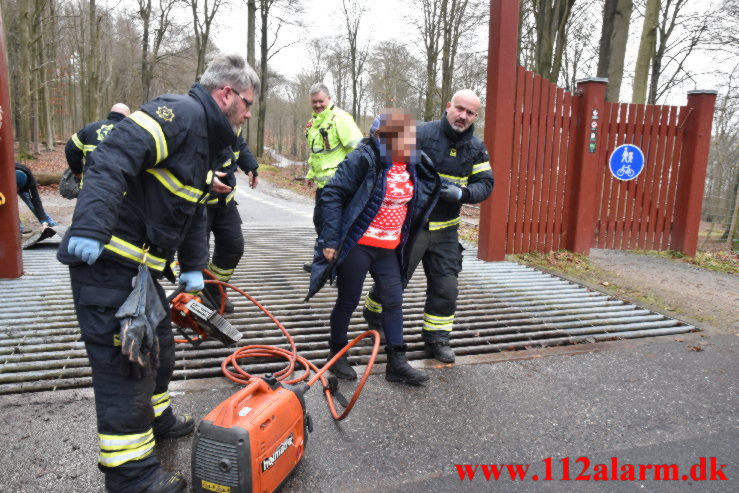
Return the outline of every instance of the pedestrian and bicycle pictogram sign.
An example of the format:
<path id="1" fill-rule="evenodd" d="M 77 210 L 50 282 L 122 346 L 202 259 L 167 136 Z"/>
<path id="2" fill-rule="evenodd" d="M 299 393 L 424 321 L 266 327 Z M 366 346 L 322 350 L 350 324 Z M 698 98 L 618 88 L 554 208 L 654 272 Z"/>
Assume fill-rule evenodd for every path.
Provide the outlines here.
<path id="1" fill-rule="evenodd" d="M 617 147 L 610 156 L 609 163 L 609 167 L 612 175 L 616 178 L 623 181 L 627 181 L 637 178 L 644 168 L 645 161 L 643 152 L 637 146 L 630 144 L 624 144 Z"/>

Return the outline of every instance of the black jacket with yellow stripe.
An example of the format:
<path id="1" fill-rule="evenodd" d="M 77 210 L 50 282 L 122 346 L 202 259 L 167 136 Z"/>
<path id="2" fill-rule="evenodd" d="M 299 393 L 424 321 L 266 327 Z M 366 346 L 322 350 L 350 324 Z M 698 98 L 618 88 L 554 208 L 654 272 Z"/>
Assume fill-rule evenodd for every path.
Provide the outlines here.
<path id="1" fill-rule="evenodd" d="M 258 162 L 249 149 L 247 143 L 241 134 L 241 129 L 239 129 L 237 135 L 236 140 L 232 146 L 221 151 L 216 159 L 220 165 L 216 171 L 225 172 L 226 176 L 218 178 L 220 181 L 233 189 L 228 193 L 215 193 L 211 192 L 205 203 L 210 207 L 225 207 L 237 205 L 234 199 L 236 193 L 237 181 L 235 174 L 237 168 L 241 169 L 245 174 L 251 172 L 255 177 L 258 176 Z"/>
<path id="2" fill-rule="evenodd" d="M 65 156 L 68 164 L 74 174 L 82 174 L 86 155 L 93 151 L 102 140 L 108 135 L 115 125 L 124 119 L 125 115 L 115 112 L 110 112 L 104 120 L 97 121 L 86 125 L 70 137 L 65 147 Z"/>
<path id="3" fill-rule="evenodd" d="M 80 261 L 67 253 L 68 236 L 78 236 L 96 239 L 106 244 L 101 257 L 116 261 L 140 263 L 144 258 L 143 251 L 148 248 L 145 258 L 148 266 L 158 272 L 162 272 L 178 251 L 181 272 L 206 268 L 208 257 L 204 198 L 207 193 L 219 152 L 234 144 L 235 137 L 232 127 L 208 91 L 201 85 L 195 83 L 187 95 L 164 95 L 144 104 L 140 109 L 118 124 L 115 129 L 87 158 L 85 185 L 79 196 L 71 225 L 59 249 L 58 257 L 63 263 L 72 264 Z"/>
<path id="4" fill-rule="evenodd" d="M 417 147 L 430 157 L 442 181 L 451 183 L 462 188 L 463 192 L 461 203 L 451 203 L 439 200 L 429 218 L 429 230 L 437 230 L 458 227 L 462 203 L 479 203 L 486 199 L 491 193 L 494 181 L 488 153 L 483 141 L 474 136 L 474 125 L 460 134 L 453 130 L 445 115 L 439 120 L 419 124 L 417 128 Z"/>

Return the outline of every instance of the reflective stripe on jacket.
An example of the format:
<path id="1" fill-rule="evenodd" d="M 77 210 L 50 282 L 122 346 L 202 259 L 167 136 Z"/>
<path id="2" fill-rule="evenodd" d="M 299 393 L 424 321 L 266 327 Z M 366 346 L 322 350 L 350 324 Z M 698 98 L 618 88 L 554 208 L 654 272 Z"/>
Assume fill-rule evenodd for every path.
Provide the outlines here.
<path id="1" fill-rule="evenodd" d="M 438 201 L 429 218 L 429 230 L 438 230 L 448 228 L 458 228 L 462 203 L 480 203 L 491 194 L 494 182 L 489 156 L 484 142 L 474 136 L 474 125 L 460 134 L 452 129 L 447 120 L 445 113 L 440 120 L 419 124 L 417 130 L 418 148 L 428 155 L 442 180 L 460 187 L 466 190 L 461 204 Z"/>
<path id="2" fill-rule="evenodd" d="M 177 251 L 181 271 L 205 269 L 208 260 L 205 208 L 200 203 L 207 192 L 216 156 L 221 150 L 232 145 L 235 138 L 231 125 L 208 91 L 196 83 L 187 95 L 164 95 L 144 104 L 140 110 L 118 124 L 113 132 L 88 156 L 85 174 L 86 186 L 81 190 L 71 225 L 59 250 L 58 259 L 64 263 L 71 264 L 80 261 L 65 251 L 69 235 L 96 239 L 107 245 L 115 238 L 139 249 L 148 249 L 149 255 L 170 262 Z M 100 256 L 127 263 L 135 260 L 109 247 Z"/>

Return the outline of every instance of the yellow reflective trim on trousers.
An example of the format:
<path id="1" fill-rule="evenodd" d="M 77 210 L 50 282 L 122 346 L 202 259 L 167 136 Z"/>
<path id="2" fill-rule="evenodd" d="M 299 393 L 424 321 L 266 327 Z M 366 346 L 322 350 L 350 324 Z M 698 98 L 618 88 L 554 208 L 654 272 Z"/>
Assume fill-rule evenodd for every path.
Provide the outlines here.
<path id="1" fill-rule="evenodd" d="M 155 417 L 159 417 L 171 404 L 170 396 L 168 390 L 163 393 L 152 396 L 151 401 L 154 411 Z"/>
<path id="2" fill-rule="evenodd" d="M 83 150 L 84 146 L 84 145 L 80 140 L 76 133 L 71 136 L 71 139 L 75 145 L 79 150 Z"/>
<path id="3" fill-rule="evenodd" d="M 371 311 L 377 313 L 382 313 L 382 305 L 371 298 L 369 294 L 365 297 L 365 308 L 366 308 Z"/>
<path id="4" fill-rule="evenodd" d="M 116 435 L 98 434 L 100 447 L 102 450 L 119 451 L 129 449 L 133 449 L 149 442 L 154 439 L 153 430 L 150 429 L 146 432 L 137 434 L 123 435 Z"/>
<path id="5" fill-rule="evenodd" d="M 146 170 L 157 178 L 163 186 L 173 194 L 190 202 L 198 203 L 201 199 L 203 192 L 198 189 L 181 183 L 170 170 L 151 168 Z"/>
<path id="6" fill-rule="evenodd" d="M 225 281 L 229 280 L 233 273 L 235 269 L 234 268 L 228 269 L 221 268 L 211 262 L 208 266 L 208 270 L 218 278 L 218 280 Z"/>
<path id="7" fill-rule="evenodd" d="M 428 313 L 424 313 L 424 320 L 427 320 L 433 323 L 441 324 L 445 323 L 449 323 L 453 322 L 455 315 L 445 316 L 441 316 L 433 315 Z"/>
<path id="8" fill-rule="evenodd" d="M 467 185 L 468 181 L 468 177 L 460 177 L 438 173 L 441 178 L 461 186 Z"/>
<path id="9" fill-rule="evenodd" d="M 168 390 L 165 390 L 165 391 L 159 394 L 154 395 L 151 397 L 151 401 L 152 405 L 154 405 L 167 399 L 169 399 L 169 394 Z"/>
<path id="10" fill-rule="evenodd" d="M 454 319 L 454 315 L 448 316 L 437 316 L 424 312 L 424 319 L 423 330 L 434 331 L 451 331 L 452 329 Z"/>
<path id="11" fill-rule="evenodd" d="M 137 111 L 129 116 L 134 122 L 151 134 L 155 142 L 156 150 L 156 164 L 160 163 L 168 157 L 168 147 L 165 135 L 159 123 L 153 118 L 147 114 L 141 111 Z"/>
<path id="12" fill-rule="evenodd" d="M 429 221 L 429 231 L 434 231 L 443 229 L 459 225 L 460 221 L 459 217 L 448 221 L 441 222 L 437 222 Z"/>
<path id="13" fill-rule="evenodd" d="M 137 263 L 142 263 L 146 257 L 145 263 L 148 267 L 157 271 L 163 271 L 166 265 L 166 260 L 155 256 L 149 253 L 145 254 L 144 250 L 116 236 L 112 236 L 110 242 L 104 246 L 106 249 L 131 260 Z"/>
<path id="14" fill-rule="evenodd" d="M 144 459 L 150 455 L 154 449 L 155 443 L 153 439 L 151 441 L 135 449 L 115 452 L 100 452 L 99 458 L 99 462 L 102 466 L 109 467 L 116 467 L 131 461 Z"/>
<path id="15" fill-rule="evenodd" d="M 492 171 L 489 161 L 485 161 L 474 165 L 470 174 L 470 176 L 478 173 L 490 170 Z"/>

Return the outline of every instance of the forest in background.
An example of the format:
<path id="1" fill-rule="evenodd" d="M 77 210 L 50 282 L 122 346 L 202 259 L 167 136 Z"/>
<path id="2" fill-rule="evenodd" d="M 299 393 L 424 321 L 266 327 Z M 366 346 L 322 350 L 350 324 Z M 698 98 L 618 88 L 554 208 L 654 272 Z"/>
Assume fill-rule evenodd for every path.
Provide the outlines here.
<path id="1" fill-rule="evenodd" d="M 307 159 L 303 128 L 310 117 L 307 89 L 319 80 L 331 87 L 335 103 L 352 114 L 363 129 L 380 107 L 405 107 L 422 121 L 437 118 L 457 88 L 470 88 L 485 96 L 487 69 L 487 25 L 490 2 L 478 0 L 409 0 L 398 4 L 396 15 L 406 16 L 409 35 L 402 41 L 372 35 L 377 29 L 368 13 L 368 1 L 334 0 L 340 22 L 330 27 L 331 36 L 291 39 L 284 33 L 305 26 L 306 10 L 317 6 L 296 0 L 133 0 L 101 2 L 97 0 L 0 0 L 8 52 L 13 119 L 20 156 L 26 158 L 62 143 L 83 124 L 103 118 L 112 104 L 121 100 L 133 108 L 161 93 L 185 93 L 214 53 L 224 51 L 244 52 L 262 79 L 263 91 L 247 129 L 249 143 L 259 157 L 267 146 L 296 160 Z M 737 218 L 739 179 L 739 0 L 524 0 L 520 1 L 518 63 L 571 91 L 578 79 L 596 76 L 609 78 L 608 99 L 653 104 L 683 104 L 688 89 L 718 89 L 711 153 L 704 197 L 703 219 L 726 231 Z M 246 6 L 246 47 L 218 46 L 214 35 L 221 21 L 234 14 L 236 2 Z M 276 61 L 287 45 L 302 45 L 303 57 L 290 63 L 300 68 L 295 75 L 280 72 Z"/>

